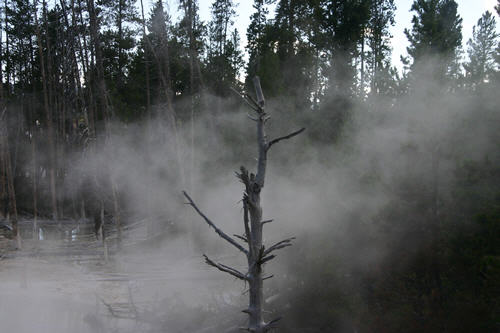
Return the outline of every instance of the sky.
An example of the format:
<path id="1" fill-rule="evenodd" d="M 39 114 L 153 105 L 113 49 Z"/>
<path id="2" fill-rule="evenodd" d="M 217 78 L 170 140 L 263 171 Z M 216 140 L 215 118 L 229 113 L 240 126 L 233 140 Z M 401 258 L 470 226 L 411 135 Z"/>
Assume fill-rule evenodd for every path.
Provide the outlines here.
<path id="1" fill-rule="evenodd" d="M 404 28 L 411 28 L 411 21 L 413 14 L 410 10 L 413 0 L 394 0 L 397 7 L 395 20 L 397 24 L 390 30 L 393 36 L 392 41 L 393 52 L 392 57 L 392 62 L 397 68 L 401 69 L 400 55 L 407 55 L 406 50 L 408 42 L 404 32 Z M 500 21 L 494 9 L 497 0 L 455 0 L 458 4 L 458 10 L 460 15 L 463 19 L 463 48 L 466 52 L 466 43 L 472 35 L 472 28 L 484 12 L 488 10 L 495 14 L 497 22 L 497 29 L 500 33 Z M 242 49 L 246 44 L 246 30 L 250 20 L 250 16 L 253 12 L 253 0 L 234 0 L 237 5 L 237 12 L 238 16 L 235 20 L 235 26 L 239 32 L 241 37 Z M 201 19 L 207 22 L 210 18 L 210 7 L 213 0 L 199 0 Z M 178 5 L 178 0 L 167 0 L 172 11 L 176 9 Z M 270 14 L 273 14 L 273 9 L 270 9 Z M 151 1 L 146 0 L 145 5 Z"/>
<path id="2" fill-rule="evenodd" d="M 473 26 L 476 25 L 478 20 L 485 11 L 488 10 L 494 14 L 497 22 L 497 31 L 500 31 L 500 22 L 495 10 L 496 0 L 455 0 L 458 5 L 458 11 L 463 20 L 462 24 L 463 50 L 467 50 L 466 42 L 472 37 Z M 404 56 L 407 55 L 406 48 L 409 44 L 404 32 L 405 28 L 411 29 L 411 21 L 413 14 L 410 10 L 413 1 L 409 0 L 396 0 L 395 2 L 397 7 L 396 16 L 395 18 L 396 24 L 391 30 L 393 36 L 392 41 L 393 52 L 392 57 L 392 64 L 401 69 L 400 55 Z"/>

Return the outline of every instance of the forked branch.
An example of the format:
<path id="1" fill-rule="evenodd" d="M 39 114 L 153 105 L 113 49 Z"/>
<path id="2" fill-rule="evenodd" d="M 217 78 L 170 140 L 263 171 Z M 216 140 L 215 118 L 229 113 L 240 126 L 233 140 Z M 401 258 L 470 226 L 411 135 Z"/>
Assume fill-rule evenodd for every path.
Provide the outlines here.
<path id="1" fill-rule="evenodd" d="M 260 108 L 259 106 L 252 97 L 248 94 L 243 94 L 231 87 L 230 89 L 234 92 L 253 110 L 258 113 L 260 113 Z"/>
<path id="2" fill-rule="evenodd" d="M 273 245 L 263 252 L 263 256 L 266 256 L 272 252 L 276 250 L 284 248 L 292 245 L 291 243 L 295 238 L 296 237 L 293 237 L 286 239 L 279 242 Z"/>
<path id="3" fill-rule="evenodd" d="M 247 250 L 243 247 L 235 240 L 225 233 L 214 224 L 196 205 L 188 194 L 184 191 L 183 192 L 184 195 L 188 201 L 187 205 L 188 204 L 191 205 L 195 210 L 206 222 L 209 226 L 213 228 L 216 233 L 222 238 L 234 246 L 246 255 L 248 255 L 248 250 Z"/>

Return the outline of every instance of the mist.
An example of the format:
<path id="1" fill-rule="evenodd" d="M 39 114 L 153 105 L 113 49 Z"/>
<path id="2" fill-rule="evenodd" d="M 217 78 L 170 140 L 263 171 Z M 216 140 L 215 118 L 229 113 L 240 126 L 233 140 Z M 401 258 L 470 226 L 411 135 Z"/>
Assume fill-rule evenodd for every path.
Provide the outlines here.
<path id="1" fill-rule="evenodd" d="M 247 321 L 240 311 L 246 302 L 245 285 L 205 265 L 200 254 L 205 253 L 216 259 L 243 269 L 244 258 L 222 241 L 184 201 L 180 191 L 187 190 L 204 212 L 225 232 L 232 235 L 242 232 L 242 186 L 233 175 L 240 165 L 255 168 L 255 130 L 243 103 L 221 100 L 218 104 L 223 106 L 216 119 L 216 130 L 210 127 L 207 115 L 199 114 L 192 129 L 189 125 L 178 127 L 178 152 L 174 151 L 173 136 L 161 120 L 128 125 L 112 124 L 112 135 L 91 154 L 69 155 L 69 179 L 115 179 L 122 199 L 124 224 L 133 224 L 140 217 L 145 217 L 145 228 L 136 229 L 124 236 L 124 251 L 118 252 L 108 264 L 102 265 L 101 261 L 75 264 L 79 259 L 61 261 L 24 259 L 2 265 L 1 320 L 3 329 L 18 332 L 48 331 L 55 332 L 133 332 L 204 332 L 235 331 Z M 301 309 L 322 289 L 334 288 L 340 300 L 351 291 L 357 307 L 336 315 L 340 326 L 331 329 L 344 332 L 363 325 L 359 316 L 369 310 L 362 295 L 365 280 L 383 280 L 384 269 L 405 266 L 429 245 L 427 219 L 433 209 L 429 199 L 436 190 L 439 194 L 438 210 L 446 210 L 455 187 L 457 169 L 463 163 L 483 162 L 486 158 L 494 165 L 499 162 L 497 94 L 482 94 L 479 108 L 474 108 L 478 100 L 441 88 L 439 84 L 422 76 L 409 96 L 389 106 L 385 102 L 357 103 L 336 144 L 314 143 L 307 134 L 279 144 L 271 150 L 266 184 L 263 195 L 264 218 L 275 220 L 265 227 L 265 242 L 269 244 L 295 235 L 294 246 L 279 253 L 278 258 L 264 269 L 275 277 L 265 284 L 266 306 L 271 312 L 284 313 L 283 326 L 286 332 L 305 330 L 321 315 L 321 310 Z M 305 110 L 302 117 L 294 117 L 271 99 L 267 109 L 272 118 L 268 134 L 270 138 L 285 134 L 285 126 L 299 127 L 304 120 L 312 127 L 322 120 L 315 111 Z M 123 303 L 134 316 L 122 318 L 108 306 L 112 303 Z M 136 241 L 163 230 L 168 230 L 152 244 Z M 67 198 L 76 197 L 81 188 L 77 183 L 65 190 Z M 469 227 L 458 224 L 454 228 Z"/>
<path id="2" fill-rule="evenodd" d="M 500 177 L 498 67 L 498 41 L 494 15 L 486 11 L 474 28 L 465 59 L 462 55 L 462 23 L 455 0 L 415 1 L 413 26 L 405 32 L 410 44 L 401 72 L 391 65 L 390 27 L 394 25 L 395 5 L 393 0 L 292 2 L 279 0 L 269 15 L 267 2 L 256 1 L 247 33 L 248 44 L 241 51 L 238 31 L 234 29 L 234 2 L 214 0 L 209 23 L 200 21 L 197 0 L 181 1 L 175 18 L 161 0 L 140 16 L 133 2 L 88 2 L 36 3 L 25 8 L 15 1 L 2 12 L 0 64 L 0 332 L 152 332 L 237 332 L 243 329 L 259 332 L 496 332 L 498 328 Z"/>

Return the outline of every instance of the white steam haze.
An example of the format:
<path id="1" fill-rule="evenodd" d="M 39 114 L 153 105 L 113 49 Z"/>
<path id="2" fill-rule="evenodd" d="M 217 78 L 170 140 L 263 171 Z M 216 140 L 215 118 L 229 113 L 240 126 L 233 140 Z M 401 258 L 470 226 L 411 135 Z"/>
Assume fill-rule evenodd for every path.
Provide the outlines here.
<path id="1" fill-rule="evenodd" d="M 107 265 L 50 259 L 27 258 L 14 263 L 7 261 L 0 266 L 0 320 L 2 332 L 90 332 L 219 332 L 221 326 L 228 332 L 235 332 L 246 323 L 246 315 L 240 312 L 247 302 L 246 286 L 232 277 L 204 264 L 202 254 L 206 253 L 213 259 L 244 270 L 246 259 L 213 232 L 182 198 L 182 190 L 187 190 L 202 211 L 228 234 L 241 234 L 243 230 L 241 201 L 243 188 L 233 174 L 242 165 L 254 171 L 256 154 L 254 123 L 247 118 L 245 105 L 211 99 L 214 105 L 222 105 L 216 117 L 216 132 L 210 124 L 210 114 L 197 115 L 194 130 L 194 169 L 191 173 L 191 126 L 179 127 L 178 139 L 180 151 L 176 153 L 172 131 L 161 121 L 139 125 L 115 124 L 106 145 L 87 155 L 72 156 L 72 179 L 78 179 L 83 171 L 88 179 L 104 179 L 109 172 L 123 194 L 122 203 L 126 224 L 149 216 L 155 223 L 149 232 L 166 229 L 170 232 L 153 244 L 135 244 L 120 253 Z M 469 97 L 450 92 L 441 83 L 422 76 L 411 94 L 394 105 L 392 100 L 372 101 L 368 108 L 355 108 L 335 145 L 313 143 L 308 132 L 273 146 L 269 154 L 268 169 L 262 200 L 265 219 L 275 219 L 264 227 L 265 243 L 270 244 L 295 235 L 294 246 L 283 250 L 265 268 L 266 274 L 274 274 L 274 278 L 265 282 L 266 308 L 278 316 L 284 309 L 301 306 L 293 303 L 290 295 L 300 293 L 306 278 L 322 279 L 322 267 L 312 267 L 311 262 L 333 252 L 350 264 L 339 268 L 346 277 L 355 274 L 377 274 L 377 266 L 397 255 L 392 245 L 396 240 L 373 230 L 385 206 L 399 202 L 400 195 L 417 190 L 415 184 L 429 189 L 438 172 L 438 192 L 445 199 L 454 181 L 453 167 L 466 160 L 499 162 L 499 93 L 485 93 L 481 101 L 488 111 L 478 115 Z M 272 117 L 268 132 L 269 139 L 306 126 L 310 132 L 324 120 L 319 114 L 305 109 L 299 117 L 292 117 L 282 102 L 269 100 L 267 110 Z M 110 314 L 104 303 L 130 303 L 131 298 L 141 315 L 141 320 L 119 319 Z M 394 219 L 392 228 L 406 229 L 408 221 Z M 416 249 L 423 245 L 409 239 L 406 246 Z M 284 327 L 293 326 L 294 318 L 284 317 Z M 130 234 L 125 242 L 133 243 L 138 234 Z M 128 279 L 107 280 L 109 276 L 128 276 Z M 79 187 L 75 185 L 66 195 L 75 195 Z M 433 170 L 433 159 L 439 157 L 439 167 Z M 496 151 L 496 155 L 484 156 L 486 151 Z"/>

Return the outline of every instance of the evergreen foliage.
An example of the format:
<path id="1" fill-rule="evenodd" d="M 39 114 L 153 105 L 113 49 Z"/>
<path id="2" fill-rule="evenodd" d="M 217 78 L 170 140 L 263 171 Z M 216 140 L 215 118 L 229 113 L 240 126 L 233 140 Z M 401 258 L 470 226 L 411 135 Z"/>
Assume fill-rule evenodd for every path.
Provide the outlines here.
<path id="1" fill-rule="evenodd" d="M 250 19 L 244 51 L 236 27 L 236 0 L 212 0 L 210 21 L 201 20 L 198 0 L 179 0 L 177 12 L 164 6 L 165 1 L 156 0 L 143 20 L 133 0 L 43 1 L 1 0 L 0 93 L 0 219 L 9 219 L 14 200 L 21 216 L 82 218 L 94 214 L 98 206 L 114 217 L 113 201 L 138 201 L 118 178 L 112 178 L 105 162 L 97 166 L 87 162 L 114 138 L 113 131 L 128 133 L 127 154 L 136 154 L 148 164 L 147 170 L 137 170 L 148 182 L 132 186 L 151 187 L 155 181 L 196 192 L 195 168 L 203 167 L 207 178 L 223 164 L 233 165 L 251 149 L 245 144 L 254 133 L 238 127 L 230 118 L 241 105 L 234 92 L 252 95 L 252 78 L 259 75 L 268 110 L 284 121 L 268 123 L 274 131 L 299 123 L 307 127 L 304 146 L 297 147 L 292 156 L 276 154 L 276 160 L 285 163 L 302 159 L 321 168 L 323 175 L 304 174 L 341 187 L 344 180 L 331 180 L 329 170 L 342 168 L 342 173 L 353 178 L 350 198 L 333 198 L 330 186 L 321 199 L 342 212 L 337 220 L 325 215 L 324 230 L 306 230 L 297 240 L 293 259 L 286 263 L 288 275 L 268 288 L 284 295 L 269 305 L 286 317 L 280 325 L 285 332 L 495 332 L 499 330 L 500 258 L 500 176 L 498 91 L 500 80 L 500 50 L 495 13 L 485 12 L 474 27 L 463 60 L 461 56 L 462 22 L 455 0 L 413 0 L 413 20 L 405 32 L 410 44 L 402 75 L 391 61 L 391 28 L 395 23 L 396 0 L 254 0 Z M 375 132 L 391 153 L 369 150 L 379 142 L 368 142 L 362 151 L 358 143 Z M 210 154 L 222 144 L 226 151 L 214 153 L 218 161 L 197 159 L 197 148 Z M 380 197 L 383 202 L 372 211 L 364 203 Z M 137 142 L 160 146 L 157 156 Z M 393 142 L 399 130 L 409 135 L 404 142 Z M 238 321 L 225 318 L 219 333 Z M 147 211 L 129 212 L 136 223 Z M 404 124 L 392 132 L 378 125 Z M 201 128 L 210 128 L 211 137 L 200 137 Z M 173 198 L 153 198 L 161 206 Z M 136 128 L 146 128 L 148 133 L 136 133 Z M 113 160 L 115 150 L 104 155 Z M 500 1 L 495 11 L 500 16 Z M 161 159 L 162 167 L 152 162 Z M 362 161 L 351 161 L 362 155 Z"/>

